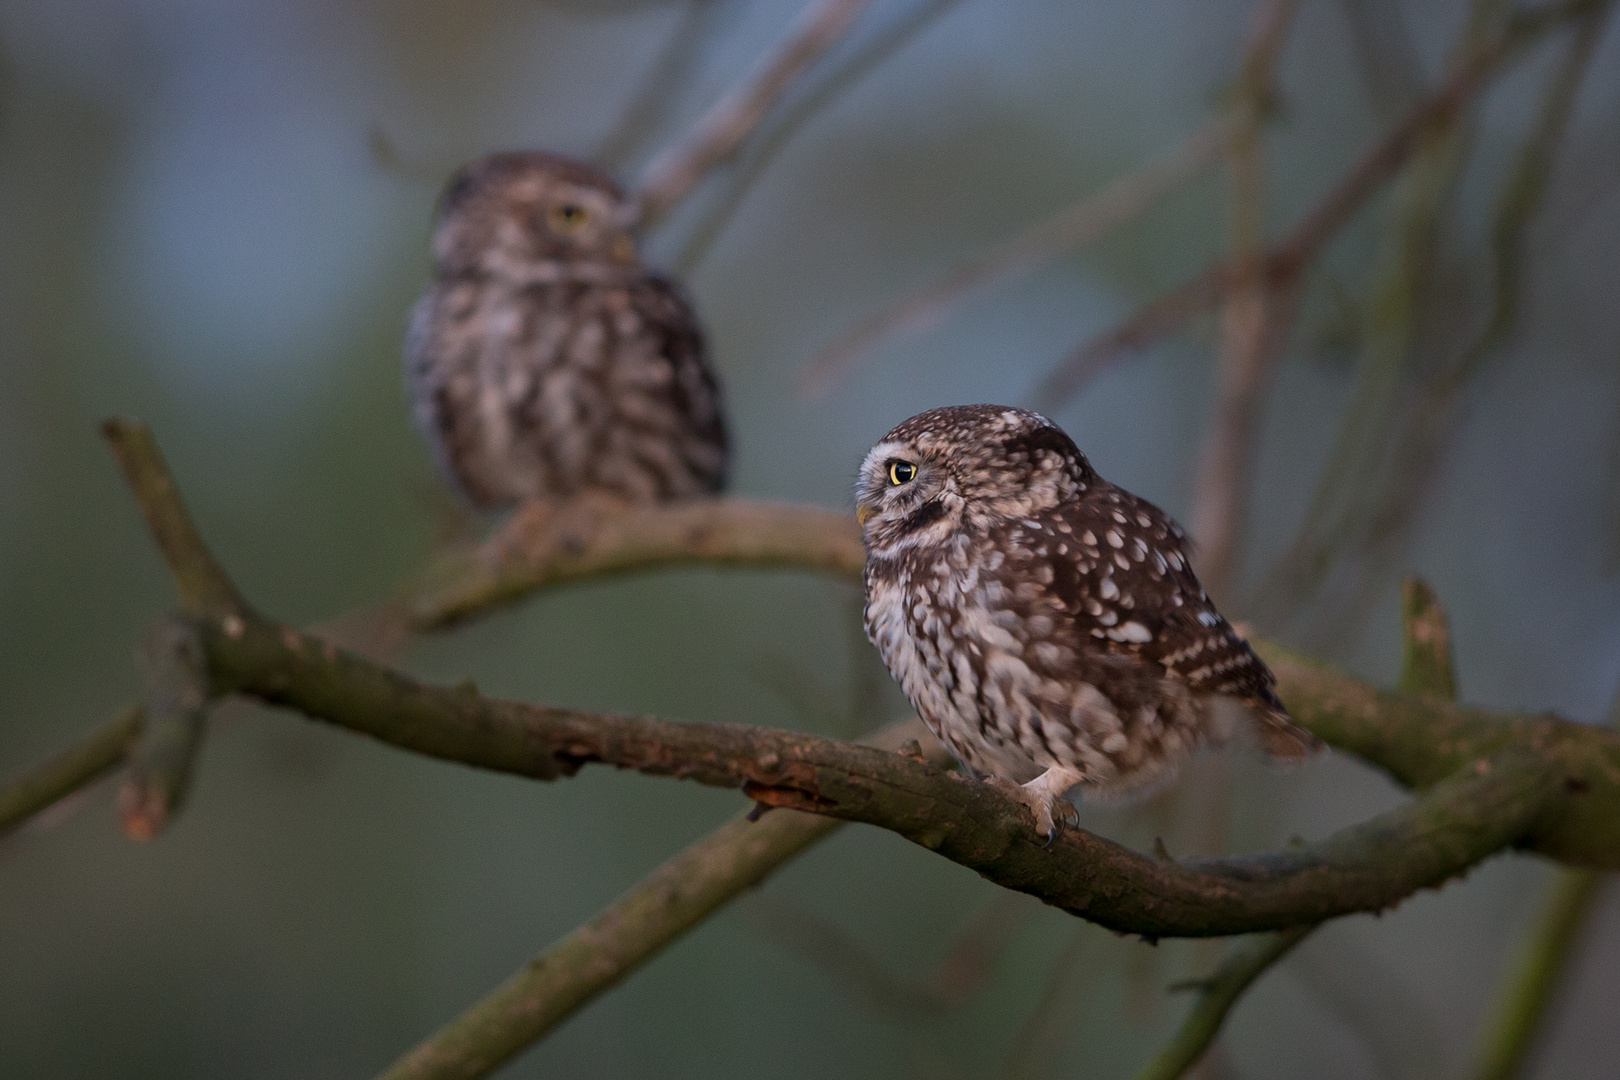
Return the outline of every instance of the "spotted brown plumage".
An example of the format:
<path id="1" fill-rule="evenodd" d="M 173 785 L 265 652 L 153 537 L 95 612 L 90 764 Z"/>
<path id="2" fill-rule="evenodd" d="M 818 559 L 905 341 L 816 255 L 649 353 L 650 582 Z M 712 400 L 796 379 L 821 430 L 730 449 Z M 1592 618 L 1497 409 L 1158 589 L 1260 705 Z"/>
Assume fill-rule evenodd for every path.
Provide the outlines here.
<path id="1" fill-rule="evenodd" d="M 867 548 L 865 617 L 868 635 L 930 729 L 968 769 L 1009 789 L 1031 807 L 1042 833 L 1054 833 L 1064 793 L 1075 786 L 1094 796 L 1126 796 L 1172 775 L 1179 762 L 1201 745 L 1223 741 L 1238 722 L 1251 721 L 1263 748 L 1279 759 L 1303 758 L 1321 746 L 1316 737 L 1294 725 L 1273 691 L 1274 676 L 1215 608 L 1189 567 L 1184 532 L 1157 508 L 1099 477 L 1067 434 L 1036 413 L 1002 406 L 978 405 L 929 410 L 898 425 L 865 457 L 857 485 L 857 506 Z"/>
<path id="2" fill-rule="evenodd" d="M 525 499 L 561 500 L 596 491 L 638 504 L 717 493 L 724 485 L 728 454 L 720 397 L 695 315 L 677 286 L 642 265 L 629 230 L 633 208 L 609 178 L 589 166 L 550 153 L 501 153 L 469 164 L 453 177 L 441 199 L 433 240 L 434 278 L 413 311 L 405 352 L 406 380 L 417 422 L 443 472 L 479 507 L 497 507 Z"/>

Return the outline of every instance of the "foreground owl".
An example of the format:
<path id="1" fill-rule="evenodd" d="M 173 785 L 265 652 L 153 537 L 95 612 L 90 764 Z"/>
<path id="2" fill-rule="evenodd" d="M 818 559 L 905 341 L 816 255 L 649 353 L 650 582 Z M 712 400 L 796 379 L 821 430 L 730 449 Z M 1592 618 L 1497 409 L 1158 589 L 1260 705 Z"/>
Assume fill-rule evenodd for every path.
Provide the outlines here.
<path id="1" fill-rule="evenodd" d="M 563 500 L 594 491 L 639 504 L 717 492 L 724 484 L 728 453 L 720 400 L 694 313 L 676 287 L 641 264 L 630 230 L 633 208 L 609 178 L 587 165 L 548 153 L 495 154 L 461 168 L 442 194 L 432 244 L 434 279 L 413 311 L 405 353 L 406 379 L 416 419 L 444 472 L 479 507 L 497 507 L 525 499 Z"/>
<path id="2" fill-rule="evenodd" d="M 866 632 L 927 726 L 966 768 L 1008 790 L 1031 808 L 1041 833 L 1052 837 L 1066 812 L 1065 792 L 1074 787 L 1102 797 L 1127 795 L 1173 773 L 1180 761 L 1201 744 L 1220 742 L 1244 716 L 1253 720 L 1261 746 L 1274 757 L 1297 760 L 1319 749 L 1319 739 L 1293 724 L 1273 691 L 1274 676 L 1213 606 L 1188 565 L 1182 530 L 1157 508 L 1100 478 L 1067 434 L 1036 413 L 1010 407 L 977 405 L 929 410 L 894 427 L 864 458 L 857 485 L 857 513 L 865 534 Z"/>

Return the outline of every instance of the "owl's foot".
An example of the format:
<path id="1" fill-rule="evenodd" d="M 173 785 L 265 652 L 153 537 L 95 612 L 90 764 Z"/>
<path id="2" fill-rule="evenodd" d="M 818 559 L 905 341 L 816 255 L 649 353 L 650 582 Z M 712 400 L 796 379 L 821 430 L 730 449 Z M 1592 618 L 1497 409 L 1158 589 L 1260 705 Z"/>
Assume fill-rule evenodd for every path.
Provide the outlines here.
<path id="1" fill-rule="evenodd" d="M 1063 824 L 1070 815 L 1078 814 L 1074 805 L 1064 794 L 1083 779 L 1083 774 L 1075 770 L 1054 766 L 1027 783 L 1020 785 L 998 777 L 988 777 L 988 782 L 1029 808 L 1035 819 L 1037 831 L 1050 843 L 1055 840 Z"/>

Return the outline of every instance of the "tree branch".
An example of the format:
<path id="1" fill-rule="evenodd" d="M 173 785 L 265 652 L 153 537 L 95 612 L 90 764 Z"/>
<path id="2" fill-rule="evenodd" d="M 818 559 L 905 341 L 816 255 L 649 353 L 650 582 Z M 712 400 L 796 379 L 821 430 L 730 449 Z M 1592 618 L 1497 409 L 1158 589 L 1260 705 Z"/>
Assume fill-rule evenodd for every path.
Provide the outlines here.
<path id="1" fill-rule="evenodd" d="M 1475 763 L 1473 772 L 1441 781 L 1425 798 L 1308 848 L 1279 854 L 1184 864 L 1153 861 L 1082 831 L 1069 832 L 1047 849 L 1021 806 L 989 785 L 965 780 L 899 756 L 815 736 L 768 729 L 589 713 L 487 699 L 470 690 L 426 686 L 287 628 L 252 619 L 234 637 L 212 624 L 200 623 L 217 689 L 245 693 L 414 752 L 548 781 L 571 775 L 588 762 L 741 790 L 756 801 L 882 826 L 1003 884 L 1116 930 L 1151 936 L 1215 936 L 1281 927 L 1390 905 L 1419 888 L 1437 885 L 1505 845 L 1556 846 L 1566 856 L 1620 866 L 1619 820 L 1594 822 L 1590 810 L 1620 797 L 1606 769 L 1620 770 L 1620 739 L 1575 752 L 1576 732 L 1539 753 L 1498 755 Z M 1565 785 L 1586 786 L 1588 795 L 1565 796 Z M 1425 708 L 1417 702 L 1416 723 L 1424 724 Z"/>
<path id="2" fill-rule="evenodd" d="M 1523 1074 L 1559 990 L 1567 978 L 1568 964 L 1606 887 L 1607 878 L 1594 870 L 1560 870 L 1534 926 L 1520 941 L 1478 1037 L 1473 1075 L 1476 1080 L 1510 1080 Z M 1610 729 L 1620 727 L 1620 695 L 1615 696 L 1606 721 Z"/>
<path id="3" fill-rule="evenodd" d="M 803 13 L 788 38 L 762 60 L 743 82 L 715 104 L 695 127 L 688 141 L 659 155 L 647 169 L 639 189 L 640 217 L 643 225 L 657 220 L 695 188 L 708 172 L 735 154 L 769 109 L 801 73 L 810 67 L 841 37 L 870 0 L 821 0 Z"/>
<path id="4" fill-rule="evenodd" d="M 142 726 L 142 713 L 139 707 L 130 707 L 72 747 L 20 776 L 0 789 L 0 836 L 4 836 L 38 813 L 122 765 Z"/>
<path id="5" fill-rule="evenodd" d="M 542 588 L 652 568 L 689 565 L 800 569 L 859 579 L 865 556 L 858 527 L 852 515 L 813 507 L 725 498 L 635 508 L 615 513 L 599 513 L 584 505 L 554 510 L 535 503 L 521 508 L 491 543 L 450 553 L 407 601 L 411 622 L 417 630 L 443 627 L 513 601 Z"/>
<path id="6" fill-rule="evenodd" d="M 1174 1080 L 1195 1066 L 1217 1036 L 1226 1015 L 1249 984 L 1316 928 L 1308 925 L 1275 932 L 1234 951 L 1208 980 L 1195 984 L 1201 996 L 1172 1041 L 1137 1075 L 1136 1080 Z M 1401 676 L 1401 688 L 1409 693 L 1428 692 L 1449 701 L 1455 698 L 1446 618 L 1431 588 L 1416 579 L 1408 578 L 1403 596 L 1403 629 L 1406 646 L 1406 663 Z"/>
<path id="7" fill-rule="evenodd" d="M 1034 861 L 1014 804 L 986 786 L 961 783 L 908 762 L 813 736 L 722 725 L 690 725 L 491 701 L 470 690 L 430 688 L 252 614 L 199 624 L 218 689 L 249 693 L 417 752 L 547 780 L 570 774 L 589 761 L 743 789 L 760 800 L 889 827 L 999 881 L 1100 921 L 1129 918 L 1141 895 L 1094 903 L 1086 893 L 1049 892 L 1038 871 L 1060 861 L 1044 850 Z M 1279 691 L 1296 716 L 1328 741 L 1375 764 L 1409 787 L 1424 789 L 1507 748 L 1526 747 L 1553 763 L 1572 793 L 1537 825 L 1534 849 L 1578 865 L 1620 866 L 1620 737 L 1552 717 L 1507 716 L 1383 692 L 1264 642 L 1256 643 L 1279 676 Z M 810 566 L 858 573 L 849 521 L 838 515 L 723 501 L 634 511 L 635 530 L 602 524 L 599 553 L 586 546 L 557 559 L 519 567 L 534 580 L 551 584 L 613 570 L 686 561 Z M 1131 930 L 1145 934 L 1224 934 L 1293 924 L 1324 898 L 1288 875 L 1301 868 L 1290 854 L 1258 871 L 1269 893 L 1245 916 L 1243 901 L 1195 874 L 1184 879 L 1160 864 L 1142 877 L 1136 856 L 1082 833 L 1062 839 L 1052 850 L 1075 848 L 1130 881 L 1193 905 L 1210 904 L 1207 920 L 1187 912 Z M 1392 880 L 1370 875 L 1342 883 L 1374 908 L 1467 866 L 1431 850 L 1428 862 L 1408 864 Z M 162 503 L 145 510 L 152 521 L 184 520 L 184 509 L 168 482 L 139 488 L 136 495 Z M 1466 809 L 1473 799 L 1527 798 L 1530 789 L 1495 780 L 1448 795 Z M 736 533 L 690 530 L 691 516 L 740 510 Z M 1396 829 L 1425 829 L 1421 806 L 1396 811 Z M 174 557 L 178 569 L 212 561 L 205 551 L 180 550 Z M 1330 855 L 1355 861 L 1354 829 Z M 639 554 L 632 539 L 643 531 L 662 540 Z M 1465 827 L 1446 836 L 1470 846 L 1481 838 Z M 1531 820 L 1541 811 L 1522 802 L 1495 829 L 1521 811 Z M 964 818 L 955 827 L 938 825 L 948 807 Z M 495 550 L 527 551 L 506 537 Z M 1523 838 L 1510 827 L 1495 847 Z M 758 555 L 761 537 L 771 540 L 767 558 Z M 1351 878 L 1376 868 L 1353 865 Z"/>
<path id="8" fill-rule="evenodd" d="M 192 615 L 221 617 L 246 611 L 246 605 L 229 577 L 203 543 L 184 506 L 158 446 L 145 423 L 112 417 L 104 422 L 101 428 L 147 521 L 148 527 L 174 578 L 185 610 Z"/>

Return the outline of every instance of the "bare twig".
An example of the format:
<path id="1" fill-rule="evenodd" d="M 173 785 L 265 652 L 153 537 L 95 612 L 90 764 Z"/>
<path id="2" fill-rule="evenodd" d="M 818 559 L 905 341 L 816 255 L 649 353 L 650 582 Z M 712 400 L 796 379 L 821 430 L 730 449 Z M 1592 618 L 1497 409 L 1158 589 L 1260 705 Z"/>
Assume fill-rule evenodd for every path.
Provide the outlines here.
<path id="1" fill-rule="evenodd" d="M 1263 400 L 1295 310 L 1296 287 L 1287 286 L 1274 296 L 1264 270 L 1264 164 L 1261 129 L 1274 94 L 1273 71 L 1283 38 L 1298 4 L 1293 0 L 1268 0 L 1262 6 L 1234 91 L 1232 132 L 1228 144 L 1230 265 L 1234 274 L 1221 311 L 1214 410 L 1198 456 L 1193 505 L 1189 521 L 1198 545 L 1199 574 L 1206 588 L 1218 599 L 1226 597 L 1239 560 Z"/>
<path id="2" fill-rule="evenodd" d="M 802 14 L 786 40 L 759 62 L 742 83 L 718 101 L 695 127 L 687 141 L 660 154 L 648 168 L 639 187 L 640 218 L 643 225 L 653 223 L 690 192 L 713 168 L 734 156 L 746 138 L 794 81 L 817 61 L 842 36 L 870 0 L 818 0 Z"/>
<path id="3" fill-rule="evenodd" d="M 1230 120 L 1223 115 L 1206 123 L 1170 152 L 1116 178 L 1096 192 L 959 265 L 934 282 L 867 317 L 808 361 L 798 383 L 799 393 L 811 395 L 823 392 L 877 343 L 900 332 L 919 330 L 931 324 L 963 295 L 1000 278 L 1031 270 L 1065 253 L 1083 249 L 1138 216 L 1216 161 L 1229 140 Z"/>
<path id="4" fill-rule="evenodd" d="M 72 747 L 0 788 L 0 835 L 5 835 L 35 815 L 122 765 L 131 745 L 139 734 L 143 715 L 138 707 L 130 707 Z"/>
<path id="5" fill-rule="evenodd" d="M 1152 1061 L 1136 1074 L 1135 1080 L 1176 1080 L 1197 1064 L 1217 1035 L 1228 1012 L 1251 983 L 1280 959 L 1314 929 L 1314 925 L 1294 928 L 1266 935 L 1234 951 L 1209 979 L 1197 985 L 1199 998 L 1177 1033 Z"/>
<path id="6" fill-rule="evenodd" d="M 812 118 L 896 52 L 923 29 L 960 4 L 963 0 L 920 0 L 910 10 L 860 43 L 838 62 L 830 65 L 825 75 L 797 101 L 780 111 L 780 116 L 757 137 L 749 141 L 723 189 L 681 245 L 671 264 L 680 276 L 691 274 L 731 219 L 753 185 L 783 147 Z"/>
<path id="7" fill-rule="evenodd" d="M 675 856 L 633 887 L 590 922 L 568 934 L 381 1074 L 380 1080 L 471 1080 L 497 1068 L 642 964 L 742 891 L 754 886 L 799 853 L 839 829 L 842 821 L 794 811 L 776 811 L 755 822 L 744 814 Z M 918 721 L 912 720 L 888 727 L 871 739 L 872 745 L 894 750 L 910 739 L 927 740 L 936 764 L 947 760 Z"/>
<path id="8" fill-rule="evenodd" d="M 1404 120 L 1366 151 L 1339 184 L 1266 253 L 1265 274 L 1275 290 L 1290 284 L 1307 270 L 1329 241 L 1348 223 L 1369 197 L 1400 171 L 1431 127 L 1471 103 L 1498 70 L 1544 33 L 1591 8 L 1593 0 L 1548 5 L 1513 16 L 1506 31 L 1470 54 L 1441 87 L 1416 105 Z M 1235 279 L 1234 267 L 1222 259 L 1145 306 L 1119 326 L 1083 344 L 1053 368 L 1038 387 L 1034 398 L 1045 408 L 1055 408 L 1089 383 L 1090 379 L 1122 353 L 1141 348 L 1211 309 L 1225 294 Z"/>
<path id="9" fill-rule="evenodd" d="M 1081 345 L 1043 377 L 1032 395 L 1037 408 L 1053 412 L 1083 390 L 1104 370 L 1122 355 L 1145 348 L 1154 341 L 1179 329 L 1187 323 L 1212 309 L 1228 289 L 1233 274 L 1229 265 L 1223 261 L 1214 264 L 1145 305 L 1120 324 Z"/>
<path id="10" fill-rule="evenodd" d="M 592 159 L 608 167 L 622 166 L 664 122 L 699 66 L 704 44 L 714 31 L 717 17 L 732 5 L 732 0 L 687 0 L 672 31 L 637 84 L 618 119 L 598 143 Z"/>
<path id="11" fill-rule="evenodd" d="M 103 422 L 102 430 L 140 506 L 155 541 L 175 579 L 185 610 L 194 615 L 219 617 L 238 614 L 247 608 L 232 582 L 202 542 L 180 498 L 159 448 L 145 423 L 116 418 Z"/>

